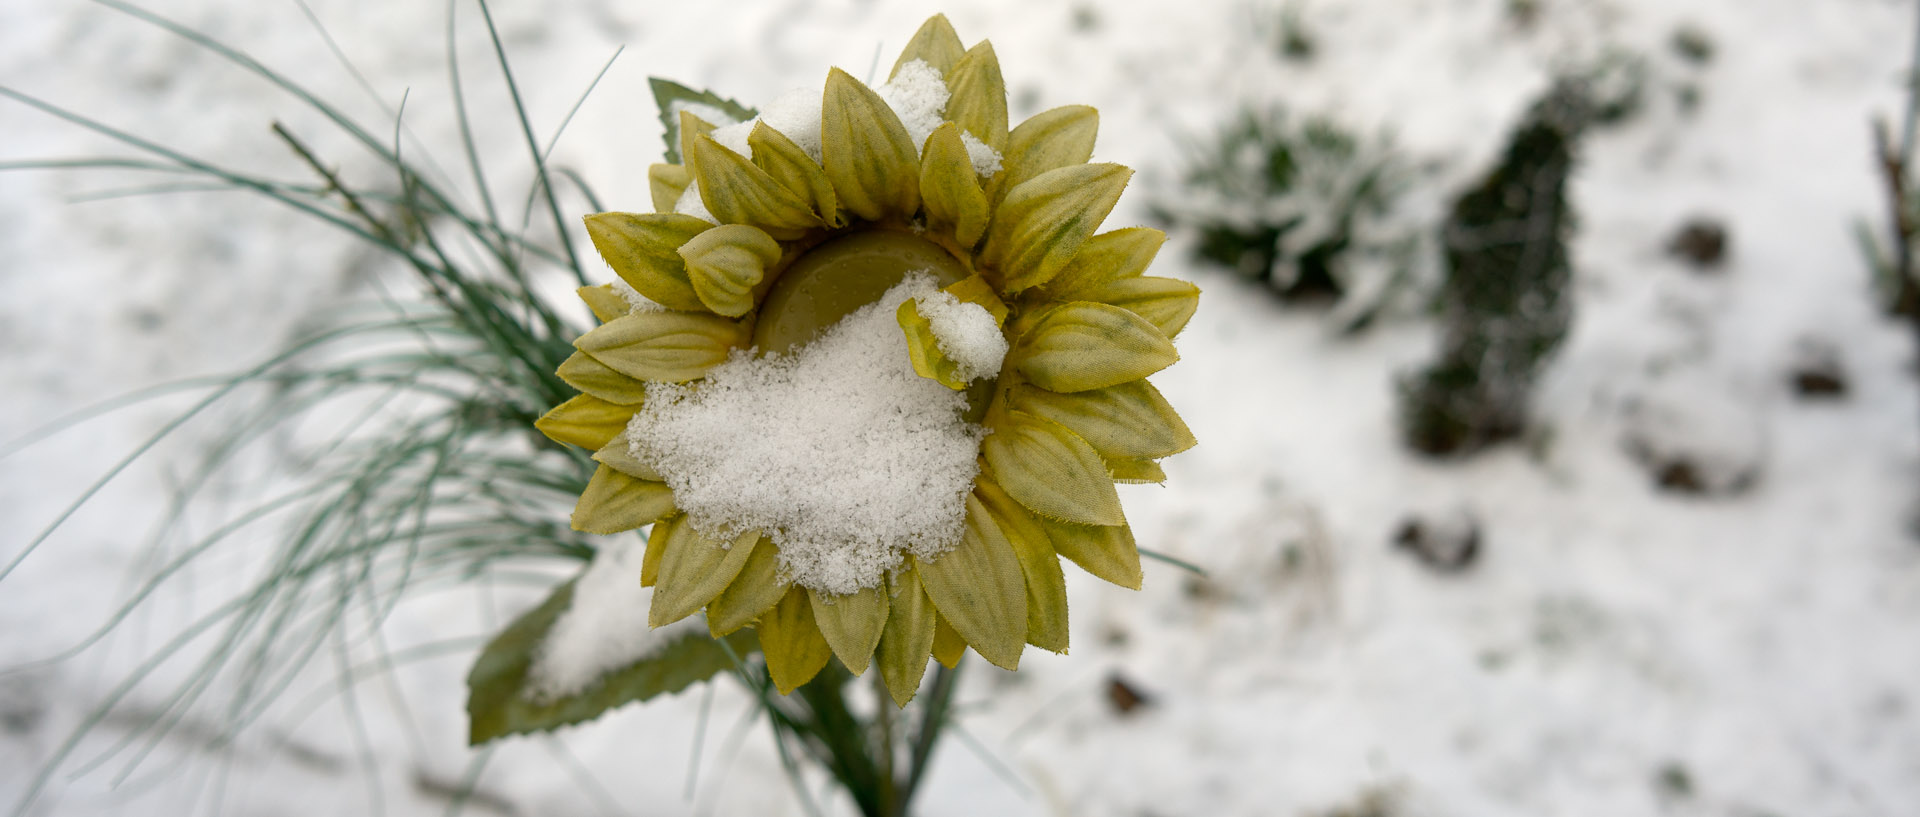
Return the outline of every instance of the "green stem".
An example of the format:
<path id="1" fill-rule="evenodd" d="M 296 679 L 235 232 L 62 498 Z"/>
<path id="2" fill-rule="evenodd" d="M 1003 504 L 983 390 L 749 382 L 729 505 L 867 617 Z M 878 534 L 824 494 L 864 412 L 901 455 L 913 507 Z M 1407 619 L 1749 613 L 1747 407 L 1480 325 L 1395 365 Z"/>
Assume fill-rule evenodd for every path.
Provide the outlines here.
<path id="1" fill-rule="evenodd" d="M 905 817 L 924 774 L 940 735 L 948 721 L 960 664 L 951 669 L 936 662 L 936 673 L 932 688 L 922 703 L 922 720 L 916 735 L 907 776 L 898 787 L 899 794 L 890 812 L 882 817 Z"/>

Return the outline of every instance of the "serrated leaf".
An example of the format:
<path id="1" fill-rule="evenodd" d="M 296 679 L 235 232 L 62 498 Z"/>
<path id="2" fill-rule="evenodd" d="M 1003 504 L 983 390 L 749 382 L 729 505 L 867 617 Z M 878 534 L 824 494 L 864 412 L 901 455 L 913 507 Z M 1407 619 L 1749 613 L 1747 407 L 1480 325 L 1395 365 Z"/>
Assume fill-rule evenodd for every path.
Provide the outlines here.
<path id="1" fill-rule="evenodd" d="M 1164 397 L 1147 381 L 1139 380 L 1100 389 L 1064 394 L 1024 385 L 1008 390 L 1009 408 L 1061 424 L 1088 442 L 1105 459 L 1156 459 L 1184 451 L 1196 444 L 1191 432 Z"/>
<path id="2" fill-rule="evenodd" d="M 904 217 L 916 213 L 920 204 L 918 151 L 897 115 L 875 92 L 845 72 L 835 67 L 830 72 L 823 94 L 821 134 L 823 170 L 843 208 L 870 222 L 891 215 Z"/>
<path id="3" fill-rule="evenodd" d="M 915 60 L 922 60 L 945 76 L 964 53 L 964 48 L 957 34 L 944 14 L 936 14 L 926 20 L 913 36 L 896 61 L 889 75 L 890 79 L 898 74 L 902 67 Z"/>
<path id="4" fill-rule="evenodd" d="M 662 627 L 692 615 L 718 596 L 739 573 L 751 554 L 760 537 L 759 531 L 747 531 L 730 542 L 712 539 L 697 531 L 685 515 L 672 519 L 664 543 L 664 553 L 659 556 L 658 571 L 648 617 L 649 626 Z"/>
<path id="5" fill-rule="evenodd" d="M 982 41 L 964 54 L 949 72 L 944 72 L 951 96 L 945 115 L 948 119 L 996 151 L 1004 151 L 1009 137 L 1006 88 L 997 57 L 990 43 Z"/>
<path id="6" fill-rule="evenodd" d="M 1027 508 L 1047 518 L 1094 525 L 1124 524 L 1124 516 L 1105 463 L 1088 443 L 1061 425 L 1022 412 L 1008 411 L 982 443 L 981 452 L 1001 488 Z"/>
<path id="7" fill-rule="evenodd" d="M 727 639 L 727 646 L 696 632 L 684 634 L 645 658 L 603 676 L 597 684 L 581 693 L 550 700 L 536 700 L 529 695 L 528 675 L 549 630 L 570 605 L 575 582 L 570 581 L 557 588 L 544 603 L 519 617 L 482 649 L 467 677 L 470 745 L 478 745 L 512 734 L 533 734 L 591 720 L 616 707 L 678 692 L 733 666 L 734 656 L 743 656 L 758 648 L 751 633 L 739 633 Z"/>
<path id="8" fill-rule="evenodd" d="M 664 78 L 650 77 L 649 82 L 659 113 L 665 144 L 664 154 L 667 163 L 681 163 L 679 122 L 678 111 L 687 104 L 708 106 L 732 116 L 736 122 L 749 120 L 757 116 L 757 111 L 733 100 L 721 97 L 710 91 L 696 90 Z"/>
<path id="9" fill-rule="evenodd" d="M 645 384 L 614 370 L 583 352 L 575 351 L 555 372 L 563 381 L 583 393 L 613 404 L 628 406 L 638 405 L 645 400 Z"/>
<path id="10" fill-rule="evenodd" d="M 551 439 L 590 450 L 597 450 L 623 431 L 640 407 L 636 405 L 622 405 L 582 393 L 562 403 L 534 422 L 535 427 Z"/>
<path id="11" fill-rule="evenodd" d="M 1098 111 L 1090 106 L 1074 105 L 1050 109 L 1028 119 L 1010 132 L 1003 150 L 1002 171 L 991 180 L 988 187 L 989 198 L 997 203 L 1015 186 L 1053 169 L 1086 163 L 1091 157 L 1098 128 Z"/>
<path id="12" fill-rule="evenodd" d="M 758 618 L 756 629 L 771 678 L 782 695 L 788 694 L 817 675 L 833 656 L 833 652 L 817 626 L 806 589 L 793 585 L 774 607 Z"/>
<path id="13" fill-rule="evenodd" d="M 1116 204 L 1133 171 L 1116 164 L 1077 164 L 1050 170 L 1012 188 L 994 211 L 981 252 L 982 260 L 998 274 L 1004 291 L 1015 292 L 1046 283 L 1072 260 Z"/>
<path id="14" fill-rule="evenodd" d="M 985 233 L 991 212 L 986 194 L 981 187 L 957 125 L 948 121 L 937 127 L 927 139 L 920 166 L 920 188 L 929 228 L 950 231 L 961 248 L 972 248 Z"/>
<path id="15" fill-rule="evenodd" d="M 757 543 L 737 576 L 709 605 L 707 615 L 710 632 L 717 636 L 733 632 L 751 624 L 775 605 L 787 592 L 790 583 L 781 580 L 778 567 L 778 550 L 772 540 L 763 536 Z"/>
<path id="16" fill-rule="evenodd" d="M 808 590 L 816 624 L 836 656 L 851 674 L 862 675 L 869 666 L 882 635 L 889 612 L 889 599 L 884 586 L 842 595 L 830 595 Z"/>
<path id="17" fill-rule="evenodd" d="M 1027 618 L 1024 573 L 1016 554 L 977 497 L 968 494 L 966 519 L 959 545 L 934 559 L 919 562 L 922 584 L 937 609 L 959 635 L 989 662 L 1008 670 L 1016 669 L 1025 641 Z"/>
<path id="18" fill-rule="evenodd" d="M 1136 590 L 1141 589 L 1142 575 L 1140 556 L 1129 525 L 1107 526 L 1086 526 L 1038 518 L 1036 522 L 1045 529 L 1054 550 L 1096 577 L 1120 586 Z"/>
<path id="19" fill-rule="evenodd" d="M 1069 641 L 1067 597 L 1063 571 L 1045 530 L 1024 508 L 989 479 L 976 481 L 975 492 L 1012 547 L 1021 565 L 1025 579 L 1027 619 L 1026 641 L 1035 646 L 1058 653 L 1066 653 Z"/>
<path id="20" fill-rule="evenodd" d="M 755 287 L 760 284 L 768 270 L 779 261 L 782 253 L 781 245 L 761 229 L 741 224 L 726 224 L 701 233 L 680 248 L 689 278 L 703 303 L 715 313 L 728 317 L 740 317 L 755 307 Z"/>
<path id="21" fill-rule="evenodd" d="M 672 490 L 663 483 L 637 479 L 622 473 L 605 464 L 600 464 L 580 497 L 570 520 L 573 529 L 581 532 L 605 535 L 632 530 L 656 521 L 674 511 Z"/>
<path id="22" fill-rule="evenodd" d="M 734 348 L 745 345 L 747 338 L 744 329 L 736 322 L 716 315 L 675 312 L 643 312 L 616 319 L 588 332 L 575 341 L 575 347 L 617 371 L 640 380 L 672 382 L 684 382 L 702 377 L 708 369 L 725 361 Z"/>
<path id="23" fill-rule="evenodd" d="M 692 165 L 702 199 L 709 212 L 724 225 L 749 225 L 760 229 L 777 238 L 792 239 L 813 228 L 825 226 L 814 214 L 811 204 L 782 184 L 747 158 L 713 140 L 710 136 L 699 135 L 692 142 L 694 160 Z"/>
<path id="24" fill-rule="evenodd" d="M 672 310 L 699 311 L 705 309 L 686 274 L 683 262 L 677 251 L 682 244 L 715 225 L 695 217 L 670 213 L 642 214 L 610 212 L 585 216 L 585 225 L 597 251 L 619 277 L 643 296 Z"/>
<path id="25" fill-rule="evenodd" d="M 890 603 L 890 611 L 877 653 L 878 667 L 896 705 L 903 708 L 916 694 L 923 678 L 935 639 L 937 611 L 921 585 L 917 567 L 909 557 L 909 565 L 892 579 L 893 594 Z"/>
<path id="26" fill-rule="evenodd" d="M 1113 305 L 1074 301 L 1049 310 L 1015 340 L 1008 355 L 1008 364 L 1041 388 L 1064 393 L 1103 388 L 1147 377 L 1178 361 L 1178 352 L 1159 329 L 1131 311 Z"/>

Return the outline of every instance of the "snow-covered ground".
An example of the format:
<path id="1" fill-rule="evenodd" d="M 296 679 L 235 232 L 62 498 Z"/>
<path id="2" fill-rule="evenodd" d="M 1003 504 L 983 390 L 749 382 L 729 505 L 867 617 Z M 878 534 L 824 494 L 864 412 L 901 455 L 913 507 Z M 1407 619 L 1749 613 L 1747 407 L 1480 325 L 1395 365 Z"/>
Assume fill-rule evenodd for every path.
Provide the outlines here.
<path id="1" fill-rule="evenodd" d="M 945 10 L 964 39 L 994 41 L 1017 119 L 1060 104 L 1091 103 L 1103 114 L 1097 157 L 1142 171 L 1109 226 L 1145 222 L 1146 193 L 1175 174 L 1180 138 L 1205 131 L 1244 103 L 1277 100 L 1369 128 L 1390 126 L 1412 157 L 1437 162 L 1435 199 L 1482 168 L 1550 70 L 1619 47 L 1645 55 L 1651 67 L 1646 110 L 1589 141 L 1575 182 L 1577 325 L 1538 397 L 1539 439 L 1447 465 L 1409 457 L 1393 433 L 1392 378 L 1429 354 L 1432 326 L 1404 317 L 1357 339 L 1337 338 L 1321 313 L 1282 310 L 1253 287 L 1188 262 L 1181 236 L 1162 253 L 1155 274 L 1195 279 L 1206 292 L 1174 367 L 1155 379 L 1202 442 L 1168 463 L 1169 484 L 1122 491 L 1141 544 L 1205 566 L 1207 580 L 1153 563 L 1138 594 L 1071 573 L 1072 655 L 1032 652 L 1015 675 L 973 661 L 961 693 L 966 729 L 941 751 L 919 812 L 936 815 L 1910 815 L 1920 807 L 1920 544 L 1909 528 L 1920 485 L 1920 422 L 1910 337 L 1875 311 L 1850 226 L 1881 211 L 1866 132 L 1869 115 L 1894 112 L 1915 9 L 1895 0 L 1541 0 L 1532 26 L 1515 23 L 1507 0 L 912 2 L 624 3 L 581 1 L 494 5 L 537 131 L 548 134 L 615 48 L 626 47 L 555 153 L 616 208 L 647 209 L 645 170 L 660 146 L 645 78 L 652 74 L 760 102 L 837 64 L 859 77 L 880 73 L 924 17 Z M 325 308 L 362 296 L 373 255 L 311 219 L 236 193 L 72 200 L 147 182 L 136 174 L 0 173 L 0 440 L 136 386 L 250 365 Z M 405 667 L 364 695 L 365 732 L 335 710 L 263 724 L 237 749 L 213 745 L 220 724 L 187 722 L 115 790 L 119 764 L 57 777 L 32 814 L 439 814 L 475 755 L 463 746 L 465 653 Z M 0 83 L 192 153 L 285 179 L 303 172 L 267 127 L 278 120 L 352 174 L 372 171 L 324 122 L 259 79 L 102 5 L 0 2 Z M 721 682 L 698 750 L 705 692 L 632 707 L 551 740 L 511 740 L 489 757 L 472 814 L 800 814 L 761 723 L 733 735 L 747 699 Z M 405 91 L 409 127 L 456 165 L 443 3 L 314 0 L 311 7 L 378 95 L 362 92 L 294 4 L 169 0 L 155 9 L 237 45 L 376 124 Z M 150 563 L 143 537 L 210 428 L 136 466 L 0 585 L 0 666 L 59 652 L 93 630 Z M 0 800 L 12 803 L 76 724 L 192 607 L 192 584 L 75 661 L 0 675 Z M 0 461 L 0 559 L 10 559 L 97 476 L 188 403 L 172 397 L 92 420 Z M 457 38 L 474 109 L 492 112 L 477 140 L 501 190 L 525 190 L 529 165 L 488 63 L 477 8 L 460 3 Z M 0 160 L 126 152 L 26 107 L 0 100 Z M 1437 573 L 1392 544 L 1404 519 L 1477 518 L 1480 558 L 1463 572 Z M 423 605 L 391 624 L 396 642 L 493 630 L 539 596 L 502 588 L 488 617 L 463 604 Z M 1667 254 L 1668 238 L 1695 215 L 1724 222 L 1732 239 L 1724 267 L 1701 273 Z M 1808 342 L 1835 349 L 1849 388 L 1839 400 L 1803 399 L 1788 381 Z M 1308 63 L 1283 60 L 1274 46 L 1282 7 L 1294 8 L 1319 47 Z M 1708 496 L 1658 490 L 1650 473 L 1680 455 L 1701 466 Z M 135 694 L 131 715 L 101 725 L 82 762 L 165 702 Z M 1714 54 L 1702 65 L 1678 58 L 1668 43 L 1682 26 L 1707 34 Z M 258 488 L 232 484 L 216 490 L 208 518 L 246 508 Z M 1116 676 L 1148 699 L 1124 714 L 1110 702 Z M 327 691 L 323 672 L 286 694 Z M 1683 84 L 1700 94 L 1691 113 L 1676 102 Z"/>

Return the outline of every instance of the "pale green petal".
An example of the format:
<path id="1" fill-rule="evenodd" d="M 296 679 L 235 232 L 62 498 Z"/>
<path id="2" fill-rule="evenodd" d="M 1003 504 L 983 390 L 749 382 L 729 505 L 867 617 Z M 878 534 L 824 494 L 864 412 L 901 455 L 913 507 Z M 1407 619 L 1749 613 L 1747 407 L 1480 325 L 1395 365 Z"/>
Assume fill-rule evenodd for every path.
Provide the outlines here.
<path id="1" fill-rule="evenodd" d="M 1075 257 L 1044 287 L 1048 300 L 1071 301 L 1078 300 L 1101 301 L 1106 299 L 1086 296 L 1082 293 L 1113 282 L 1142 275 L 1166 240 L 1165 232 L 1147 227 L 1130 227 L 1096 235 L 1083 244 Z"/>
<path id="2" fill-rule="evenodd" d="M 707 614 L 710 632 L 716 637 L 724 636 L 753 623 L 780 601 L 787 592 L 789 583 L 781 581 L 778 570 L 778 549 L 771 540 L 763 536 L 754 546 L 754 550 L 732 583 L 710 603 Z"/>
<path id="3" fill-rule="evenodd" d="M 1026 641 L 1035 646 L 1058 653 L 1067 652 L 1069 637 L 1067 598 L 1063 571 L 1045 530 L 1022 506 L 989 480 L 983 479 L 976 483 L 975 492 L 1011 545 L 1020 562 L 1025 577 L 1027 618 Z"/>
<path id="4" fill-rule="evenodd" d="M 649 626 L 658 628 L 680 620 L 703 608 L 731 583 L 748 560 L 760 536 L 757 531 L 749 531 L 735 538 L 731 543 L 711 539 L 698 532 L 686 516 L 675 519 L 665 543 L 665 552 L 660 558 L 648 619 Z"/>
<path id="5" fill-rule="evenodd" d="M 725 361 L 733 348 L 746 345 L 746 333 L 737 322 L 715 315 L 672 312 L 643 312 L 614 320 L 581 336 L 575 346 L 610 367 L 628 376 L 650 381 L 683 382 L 699 378 L 711 367 Z"/>
<path id="6" fill-rule="evenodd" d="M 664 479 L 654 468 L 633 455 L 629 436 L 623 431 L 595 453 L 592 459 L 626 475 L 637 479 L 662 483 Z"/>
<path id="7" fill-rule="evenodd" d="M 1098 113 L 1093 107 L 1073 105 L 1051 109 L 1031 117 L 1010 132 L 1003 153 L 1003 170 L 991 180 L 988 191 L 990 198 L 997 202 L 1014 187 L 1049 170 L 1085 163 L 1091 158 L 1098 127 Z"/>
<path id="8" fill-rule="evenodd" d="M 650 166 L 648 175 L 651 198 L 655 211 L 665 213 L 672 213 L 692 180 L 691 172 L 683 165 L 657 163 Z"/>
<path id="9" fill-rule="evenodd" d="M 856 676 L 863 674 L 871 663 L 875 650 L 879 644 L 889 613 L 889 597 L 884 586 L 842 595 L 831 595 L 808 590 L 816 624 L 841 663 Z"/>
<path id="10" fill-rule="evenodd" d="M 669 213 L 634 214 L 609 212 L 586 216 L 585 222 L 589 235 L 600 254 L 618 275 L 643 296 L 670 309 L 696 311 L 704 308 L 690 282 L 677 250 L 684 243 L 714 225 L 696 217 Z"/>
<path id="11" fill-rule="evenodd" d="M 679 124 L 678 133 L 680 144 L 679 154 L 691 178 L 698 179 L 693 147 L 698 137 L 707 135 L 717 128 L 715 124 L 705 122 L 688 110 L 682 109 L 679 114 Z"/>
<path id="12" fill-rule="evenodd" d="M 672 491 L 663 483 L 639 480 L 621 473 L 603 464 L 598 467 L 578 501 L 571 518 L 573 530 L 594 534 L 614 534 L 634 529 L 653 522 L 674 511 Z"/>
<path id="13" fill-rule="evenodd" d="M 1118 459 L 1106 461 L 1110 477 L 1116 482 L 1131 484 L 1164 483 L 1168 477 L 1156 461 L 1141 459 Z"/>
<path id="14" fill-rule="evenodd" d="M 1016 669 L 1025 641 L 1027 613 L 1024 575 L 1017 555 L 978 499 L 969 494 L 967 516 L 961 541 L 953 550 L 920 564 L 921 580 L 928 595 L 942 616 L 962 638 L 988 661 L 1007 670 Z"/>
<path id="15" fill-rule="evenodd" d="M 644 384 L 601 363 L 583 352 L 576 351 L 557 369 L 556 374 L 565 382 L 584 393 L 608 402 L 623 405 L 633 405 L 643 402 L 645 395 Z"/>
<path id="16" fill-rule="evenodd" d="M 587 304 L 597 320 L 603 323 L 629 314 L 631 306 L 627 300 L 613 291 L 611 283 L 602 285 L 581 287 L 575 291 L 583 302 Z"/>
<path id="17" fill-rule="evenodd" d="M 1007 412 L 1001 425 L 991 425 L 992 431 L 982 443 L 982 453 L 1001 487 L 1025 507 L 1047 518 L 1093 525 L 1124 524 L 1119 498 L 1108 476 L 1106 464 L 1088 443 L 1061 425 L 1020 412 Z"/>
<path id="18" fill-rule="evenodd" d="M 703 303 L 716 314 L 729 317 L 740 317 L 755 307 L 755 288 L 781 257 L 782 249 L 777 241 L 758 228 L 742 224 L 727 224 L 701 233 L 680 248 L 690 280 Z"/>
<path id="19" fill-rule="evenodd" d="M 990 43 L 983 41 L 966 52 L 946 78 L 951 95 L 945 115 L 948 119 L 997 151 L 1005 149 L 1008 139 L 1007 93 L 997 57 Z"/>
<path id="20" fill-rule="evenodd" d="M 1101 302 L 1121 307 L 1139 315 L 1160 330 L 1168 338 L 1174 337 L 1183 329 L 1197 309 L 1199 290 L 1194 284 L 1177 279 L 1149 276 L 1138 276 L 1109 282 L 1100 286 L 1086 288 L 1078 299 Z"/>
<path id="21" fill-rule="evenodd" d="M 754 164 L 810 206 L 822 222 L 833 227 L 843 226 L 844 222 L 839 213 L 838 199 L 821 166 L 788 137 L 763 122 L 756 123 L 748 138 Z"/>
<path id="22" fill-rule="evenodd" d="M 833 656 L 832 651 L 816 624 L 807 592 L 799 586 L 793 586 L 771 610 L 761 616 L 756 625 L 762 650 L 771 677 L 780 693 L 788 694 L 817 675 Z"/>
<path id="23" fill-rule="evenodd" d="M 959 365 L 940 349 L 930 322 L 920 314 L 916 301 L 911 299 L 902 302 L 896 311 L 897 320 L 903 331 L 907 344 L 908 355 L 915 371 L 919 376 L 933 380 L 957 391 L 966 389 L 969 382 L 958 375 Z"/>
<path id="24" fill-rule="evenodd" d="M 1013 388 L 1007 393 L 1010 408 L 1061 424 L 1090 443 L 1103 458 L 1156 459 L 1184 451 L 1197 444 L 1190 431 L 1172 407 L 1149 382 L 1140 380 L 1100 389 L 1064 394 L 1024 385 Z"/>
<path id="25" fill-rule="evenodd" d="M 992 285 L 976 273 L 941 289 L 961 302 L 979 305 L 990 313 L 998 325 L 1004 326 L 1010 312 L 1009 308 L 993 289 Z"/>
<path id="26" fill-rule="evenodd" d="M 915 696 L 925 673 L 935 638 L 937 611 L 921 585 L 917 568 L 909 557 L 909 565 L 892 579 L 893 593 L 890 604 L 890 611 L 878 649 L 877 664 L 894 702 L 902 708 Z"/>
<path id="27" fill-rule="evenodd" d="M 978 180 L 957 126 L 950 122 L 941 125 L 929 136 L 921 163 L 920 187 L 929 226 L 936 230 L 949 231 L 962 248 L 972 248 L 985 233 L 990 213 L 988 200 Z"/>
<path id="28" fill-rule="evenodd" d="M 898 74 L 902 67 L 916 59 L 924 61 L 945 76 L 960 59 L 964 52 L 962 42 L 944 14 L 935 14 L 922 24 L 897 59 L 889 75 L 890 79 Z"/>
<path id="29" fill-rule="evenodd" d="M 597 450 L 623 431 L 630 420 L 640 407 L 636 405 L 621 405 L 582 393 L 557 406 L 535 422 L 535 427 L 553 440 L 591 450 Z"/>
<path id="30" fill-rule="evenodd" d="M 814 214 L 811 205 L 748 159 L 721 145 L 709 136 L 701 135 L 693 140 L 695 162 L 693 166 L 702 200 L 710 213 L 723 224 L 753 226 L 781 239 L 796 238 L 807 230 L 825 225 Z"/>
<path id="31" fill-rule="evenodd" d="M 904 218 L 920 209 L 918 152 L 896 114 L 875 92 L 837 67 L 831 70 L 824 90 L 821 131 L 824 170 L 843 208 L 870 222 L 890 215 Z"/>
<path id="32" fill-rule="evenodd" d="M 1036 522 L 1044 528 L 1055 550 L 1094 576 L 1123 587 L 1137 590 L 1141 588 L 1142 576 L 1140 556 L 1130 527 L 1124 524 L 1115 526 L 1086 526 L 1038 518 Z"/>
<path id="33" fill-rule="evenodd" d="M 1076 301 L 1049 310 L 1015 340 L 1007 363 L 1042 388 L 1058 392 L 1075 392 L 1107 387 L 1143 378 L 1173 364 L 1179 357 L 1172 344 L 1160 330 L 1136 314 L 1116 306 Z"/>
<path id="34" fill-rule="evenodd" d="M 955 669 L 964 655 L 967 644 L 946 618 L 938 614 L 936 609 L 936 623 L 934 639 L 931 651 L 934 658 L 949 669 Z"/>
<path id="35" fill-rule="evenodd" d="M 981 253 L 983 261 L 998 274 L 1004 291 L 1014 292 L 1046 283 L 1072 260 L 1117 202 L 1133 171 L 1116 164 L 1078 164 L 1047 171 L 1013 188 L 995 210 Z"/>

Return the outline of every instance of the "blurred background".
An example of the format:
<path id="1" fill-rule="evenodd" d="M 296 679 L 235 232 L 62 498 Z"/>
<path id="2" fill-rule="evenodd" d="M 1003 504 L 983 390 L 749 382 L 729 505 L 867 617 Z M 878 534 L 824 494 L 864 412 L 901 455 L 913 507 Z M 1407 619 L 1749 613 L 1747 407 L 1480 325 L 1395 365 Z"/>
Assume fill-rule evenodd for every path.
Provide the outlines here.
<path id="1" fill-rule="evenodd" d="M 1920 808 L 1920 385 L 1914 381 L 1916 306 L 1901 274 L 1914 220 L 1900 165 L 1918 9 L 1894 0 L 1305 0 L 683 3 L 497 0 L 491 8 L 533 130 L 543 141 L 568 122 L 549 162 L 586 180 L 609 209 L 649 210 L 646 173 L 662 149 L 649 75 L 756 104 L 837 67 L 878 78 L 925 17 L 944 11 L 967 43 L 990 38 L 1001 58 L 1014 121 L 1062 104 L 1095 105 L 1102 117 L 1096 158 L 1138 171 L 1107 227 L 1148 224 L 1170 233 L 1152 274 L 1193 280 L 1205 291 L 1175 366 L 1154 379 L 1202 443 L 1165 463 L 1166 485 L 1121 487 L 1140 544 L 1201 567 L 1204 577 L 1153 561 L 1138 593 L 1070 571 L 1072 654 L 1030 653 L 1017 675 L 974 662 L 958 695 L 963 729 L 942 747 L 916 812 L 925 815 L 1727 815 L 1910 815 Z M 199 641 L 131 687 L 122 683 L 254 569 L 272 530 L 201 558 L 99 639 L 89 640 L 180 545 L 255 507 L 297 474 L 309 428 L 266 435 L 184 510 L 171 503 L 225 429 L 216 410 L 144 453 L 0 582 L 0 801 L 39 815 L 336 814 L 638 815 L 803 813 L 745 693 L 723 682 L 629 708 L 550 737 L 467 749 L 463 676 L 483 639 L 544 595 L 539 588 L 485 580 L 420 595 L 386 619 L 377 639 L 409 659 L 360 670 L 355 645 L 330 645 L 234 738 L 220 707 L 172 708 L 178 690 L 241 682 L 194 675 Z M 98 479 L 208 392 L 168 391 L 43 435 L 47 423 L 156 383 L 242 371 L 349 306 L 416 286 L 384 256 L 318 220 L 246 193 L 197 191 L 138 171 L 13 168 L 0 175 L 0 552 L 10 562 Z M 106 4 L 0 1 L 0 85 L 178 151 L 268 178 L 315 182 L 275 122 L 346 178 L 393 186 L 377 159 L 262 76 Z M 409 149 L 465 178 L 448 49 L 476 124 L 472 142 L 512 219 L 534 174 L 477 5 L 424 2 L 164 0 L 150 10 L 242 50 L 388 138 L 402 109 Z M 0 99 L 0 162 L 136 155 L 130 148 L 13 99 Z M 148 534 L 173 513 L 180 532 L 161 542 Z M 1874 119 L 1885 120 L 1890 155 L 1876 154 Z"/>

